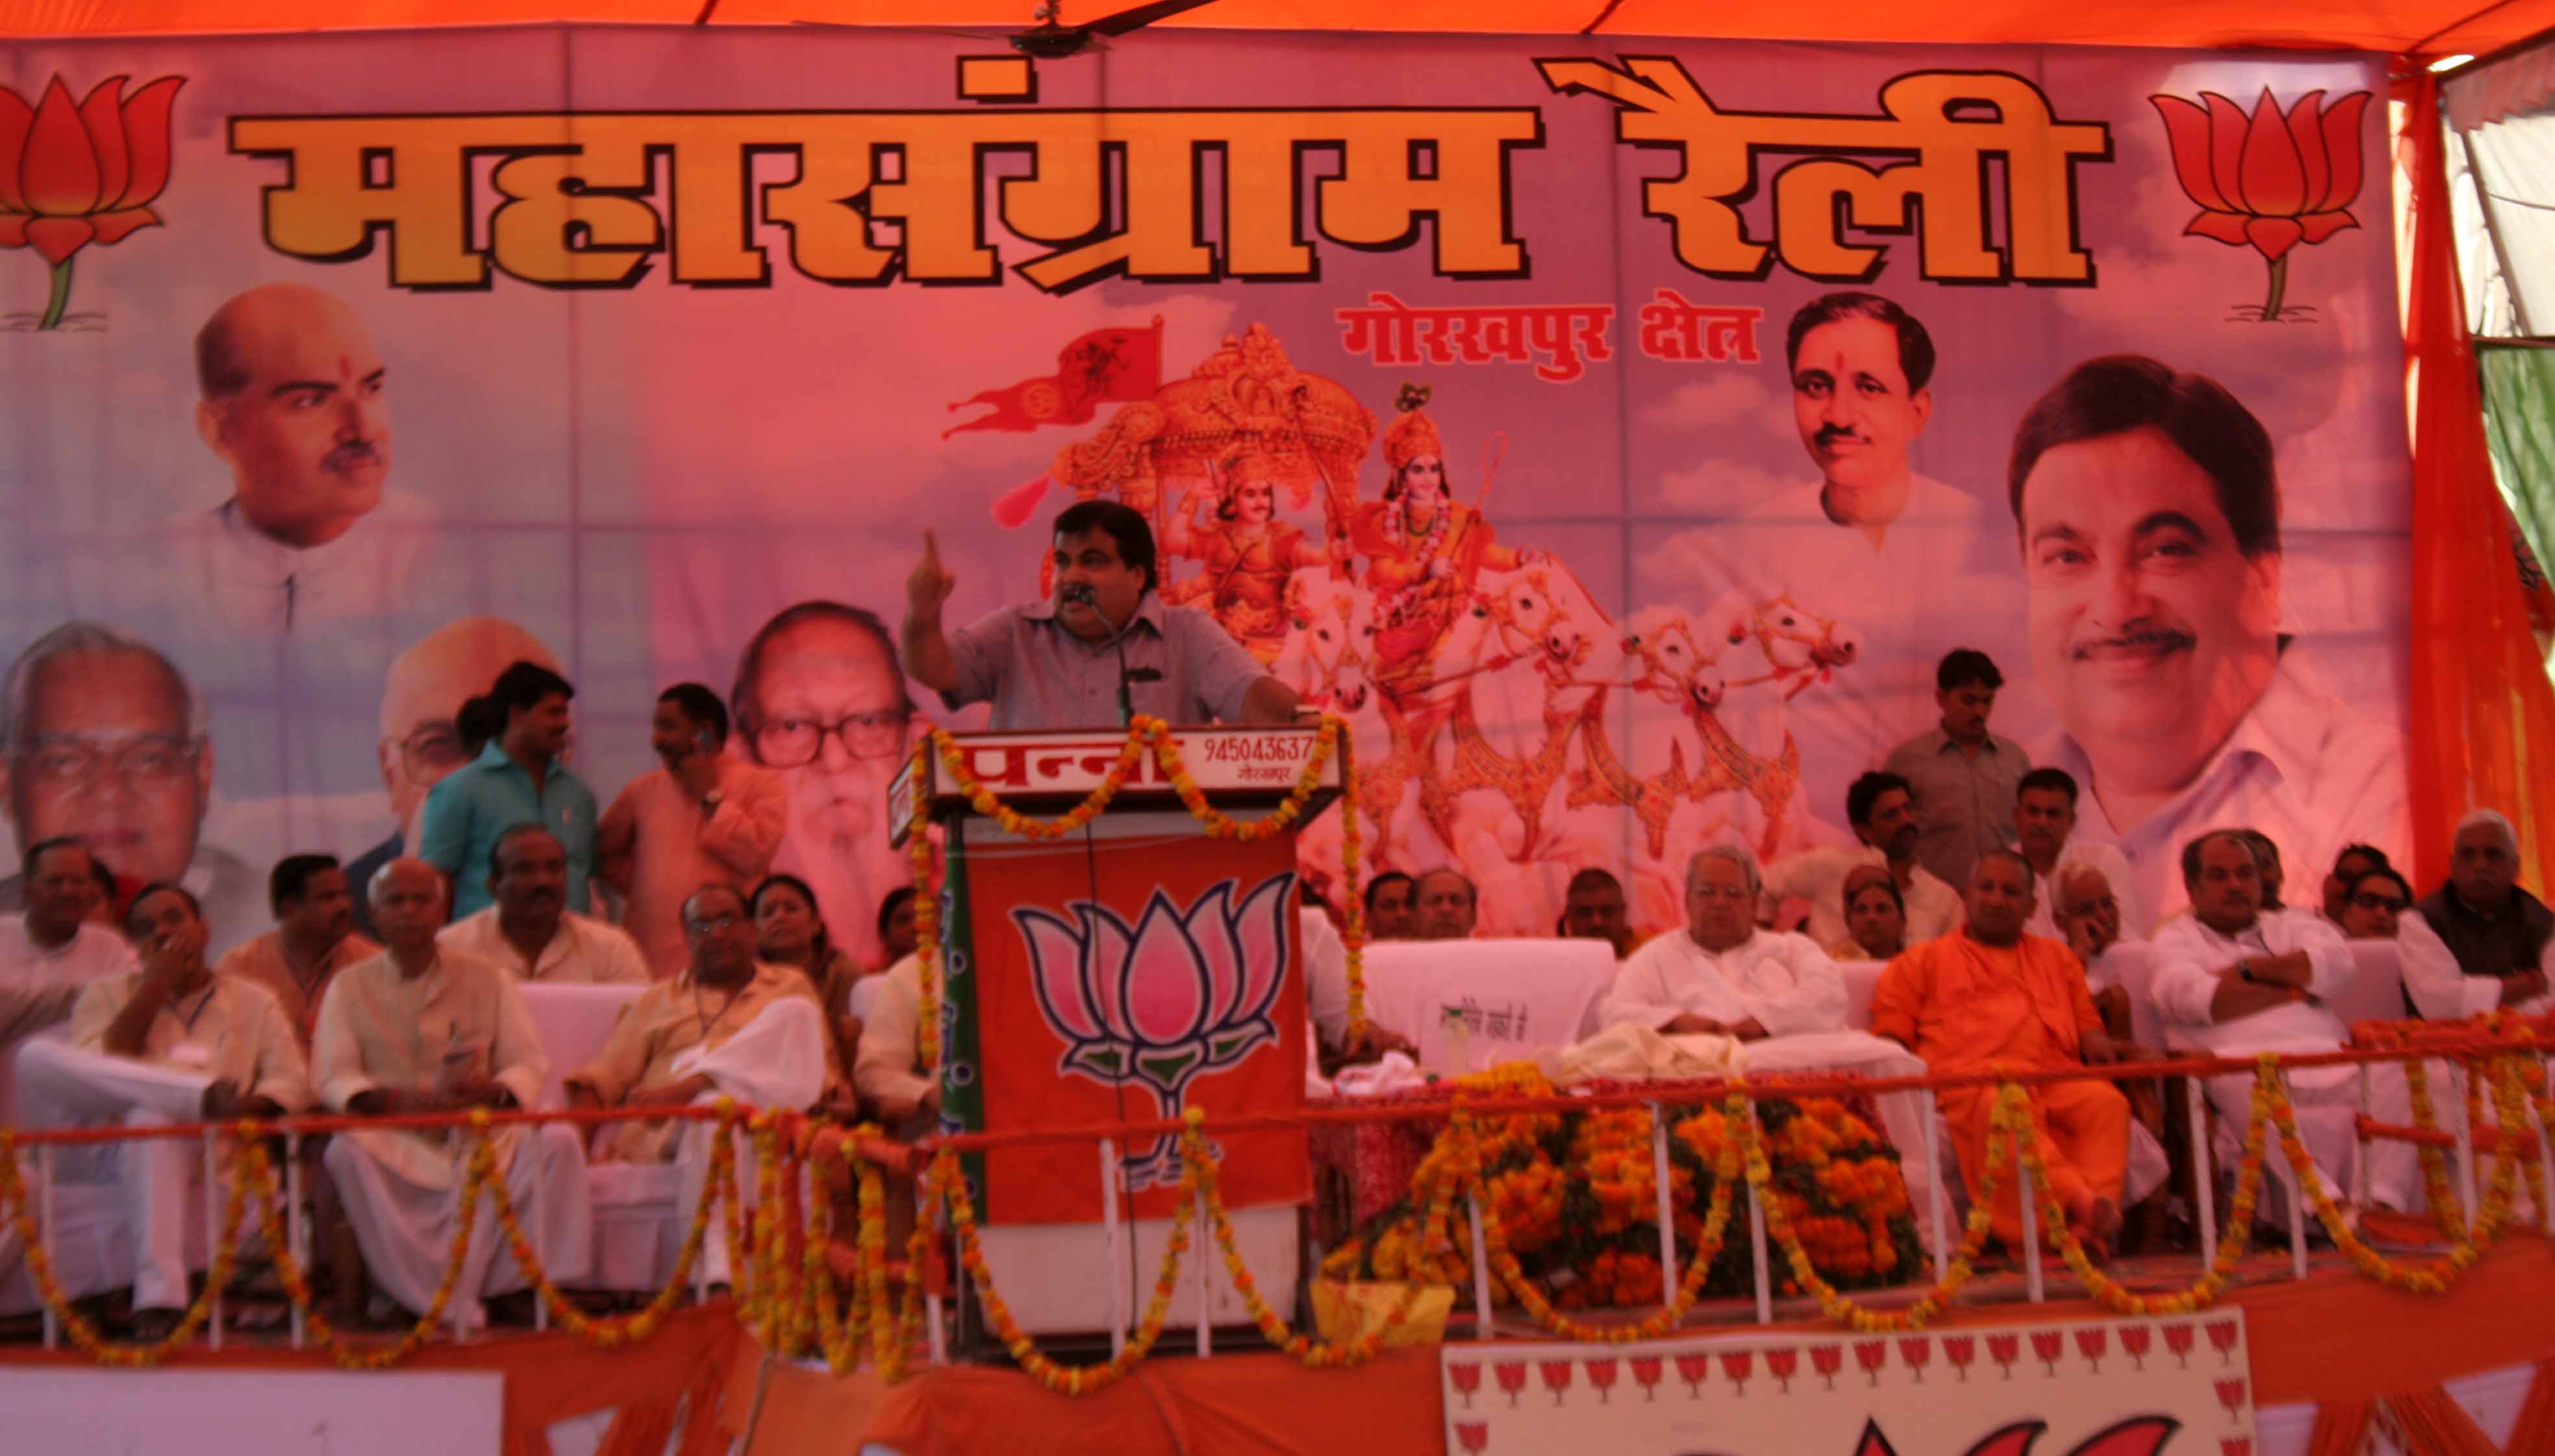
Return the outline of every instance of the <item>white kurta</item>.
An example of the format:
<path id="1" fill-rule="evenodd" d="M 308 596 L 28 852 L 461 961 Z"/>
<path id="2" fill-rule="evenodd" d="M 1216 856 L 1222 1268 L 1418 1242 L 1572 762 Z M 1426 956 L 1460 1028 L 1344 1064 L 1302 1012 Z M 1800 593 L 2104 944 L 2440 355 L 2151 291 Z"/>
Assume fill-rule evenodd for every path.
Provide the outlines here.
<path id="1" fill-rule="evenodd" d="M 2149 931 L 2136 891 L 2134 876 L 2124 854 L 2113 844 L 2071 837 L 2057 858 L 2055 871 L 2035 883 L 2035 910 L 2024 926 L 2025 932 L 2063 941 L 2067 938 L 2054 921 L 2058 883 L 2071 866 L 2081 865 L 2102 872 L 2117 902 L 2124 936 L 2144 937 Z"/>
<path id="2" fill-rule="evenodd" d="M 2253 924 L 2231 935 L 2213 929 L 2193 915 L 2178 916 L 2160 928 L 2152 943 L 2156 960 L 2150 993 L 2173 1046 L 2247 1058 L 2262 1052 L 2309 1053 L 2342 1049 L 2350 1032 L 2327 1005 L 2357 974 L 2357 963 L 2338 930 L 2308 910 L 2289 910 L 2260 913 Z M 2363 1149 L 2356 1124 L 2361 1107 L 2361 1072 L 2354 1066 L 2294 1070 L 2285 1074 L 2301 1134 L 2329 1197 L 2347 1199 L 2359 1158 L 2369 1158 L 2371 1199 L 2378 1205 L 2408 1211 L 2418 1207 L 2421 1188 L 2417 1152 L 2410 1144 L 2381 1139 Z M 2211 1007 L 2227 969 L 2243 959 L 2303 951 L 2311 961 L 2307 996 L 2230 1021 L 2216 1022 Z M 2378 1063 L 2369 1066 L 2369 1115 L 2400 1126 L 2410 1122 L 2409 1091 L 2400 1065 Z M 2241 1136 L 2251 1117 L 2251 1076 L 2211 1077 L 2208 1092 L 2220 1112 L 2222 1152 Z"/>
<path id="3" fill-rule="evenodd" d="M 377 1088 L 426 1093 L 451 1076 L 484 1075 L 506 1087 L 523 1108 L 536 1105 L 548 1063 L 513 979 L 488 962 L 445 950 L 426 972 L 411 981 L 388 952 L 340 972 L 324 998 L 314 1041 L 314 1068 L 320 1095 L 331 1109 L 343 1111 L 354 1097 Z M 324 1155 L 375 1282 L 413 1311 L 425 1308 L 444 1274 L 457 1226 L 458 1198 L 470 1142 L 466 1134 L 366 1130 L 332 1138 Z M 591 1212 L 580 1137 L 573 1128 L 556 1124 L 498 1134 L 499 1166 L 526 1230 L 553 1280 L 582 1278 L 590 1257 Z M 496 1220 L 492 1199 L 482 1199 L 450 1312 L 464 1329 L 485 1323 L 480 1296 L 521 1287 L 523 1280 Z"/>
<path id="4" fill-rule="evenodd" d="M 110 930 L 84 922 L 64 944 L 49 949 L 38 947 L 26 929 L 24 914 L 0 916 L 0 1126 L 17 1122 L 16 1078 L 9 1074 L 10 1057 L 17 1046 L 34 1033 L 66 1021 L 83 987 L 139 968 L 132 945 Z"/>
<path id="5" fill-rule="evenodd" d="M 652 979 L 643 952 L 632 935 L 605 921 L 573 911 L 563 911 L 555 932 L 528 969 L 520 951 L 506 938 L 499 923 L 499 908 L 492 906 L 445 926 L 436 936 L 443 948 L 493 963 L 518 980 L 556 984 L 646 984 Z"/>
<path id="6" fill-rule="evenodd" d="M 2504 982 L 2498 977 L 2467 974 L 2453 953 L 2418 910 L 2408 910 L 2399 916 L 2396 940 L 2401 975 L 2407 995 L 2418 1015 L 2426 1020 L 2458 1021 L 2498 1009 Z M 2555 1008 L 2555 994 L 2548 994 L 2512 1006 L 2520 1015 L 2541 1016 Z M 2555 940 L 2551 940 L 2541 958 L 2541 967 L 2555 980 Z"/>

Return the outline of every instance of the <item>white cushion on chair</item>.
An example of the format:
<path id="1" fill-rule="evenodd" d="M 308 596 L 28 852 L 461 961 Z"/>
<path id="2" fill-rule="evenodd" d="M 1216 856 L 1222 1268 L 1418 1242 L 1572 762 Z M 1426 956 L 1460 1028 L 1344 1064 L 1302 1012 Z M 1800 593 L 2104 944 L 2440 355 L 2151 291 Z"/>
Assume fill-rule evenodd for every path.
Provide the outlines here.
<path id="1" fill-rule="evenodd" d="M 1872 1025 L 1871 1006 L 1880 981 L 1886 968 L 1886 962 L 1863 960 L 1838 962 L 1837 966 L 1846 994 L 1846 1026 L 1848 1030 L 1869 1032 Z"/>
<path id="2" fill-rule="evenodd" d="M 636 985 L 547 985 L 535 983 L 519 987 L 549 1063 L 539 1105 L 546 1110 L 565 1106 L 561 1083 L 566 1075 L 584 1065 L 601 1051 L 621 1014 L 647 987 Z"/>
<path id="3" fill-rule="evenodd" d="M 2403 1021 L 2415 1015 L 2406 1004 L 2398 947 L 2392 939 L 2353 939 L 2348 942 L 2359 971 L 2349 985 L 2330 1002 L 2330 1008 L 2347 1028 L 2369 1021 Z"/>
<path id="4" fill-rule="evenodd" d="M 1373 1022 L 1409 1039 L 1416 1047 L 1421 1068 L 1444 1075 L 1482 1069 L 1501 1061 L 1532 1057 L 1539 1050 L 1570 1045 L 1582 1038 L 1592 1010 L 1611 987 L 1616 965 L 1609 943 L 1591 939 L 1491 939 L 1369 944 L 1364 957 L 1368 1015 Z M 1460 1040 L 1450 1034 L 1449 1022 L 1460 1015 L 1467 1029 Z"/>

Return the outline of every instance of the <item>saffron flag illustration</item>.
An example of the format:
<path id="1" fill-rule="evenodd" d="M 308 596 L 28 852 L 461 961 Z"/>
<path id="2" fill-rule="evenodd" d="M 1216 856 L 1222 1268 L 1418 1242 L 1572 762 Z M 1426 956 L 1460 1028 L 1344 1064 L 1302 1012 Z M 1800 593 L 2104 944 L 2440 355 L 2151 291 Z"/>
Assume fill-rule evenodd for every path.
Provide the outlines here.
<path id="1" fill-rule="evenodd" d="M 1158 387 L 1161 363 L 1161 319 L 1157 314 L 1149 327 L 1105 327 L 1084 333 L 1059 351 L 1056 373 L 984 392 L 948 407 L 953 412 L 981 405 L 992 407 L 992 412 L 951 426 L 942 437 L 969 430 L 1030 431 L 1046 425 L 1079 425 L 1089 423 L 1097 405 L 1148 400 Z"/>

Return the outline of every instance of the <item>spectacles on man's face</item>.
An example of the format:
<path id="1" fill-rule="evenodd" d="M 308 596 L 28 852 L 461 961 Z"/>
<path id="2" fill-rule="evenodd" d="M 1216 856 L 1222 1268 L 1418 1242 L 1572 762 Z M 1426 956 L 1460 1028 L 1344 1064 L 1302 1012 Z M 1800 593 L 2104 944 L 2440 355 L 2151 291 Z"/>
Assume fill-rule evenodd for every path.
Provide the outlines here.
<path id="1" fill-rule="evenodd" d="M 13 756 L 19 772 L 55 789 L 82 789 L 94 784 L 101 773 L 111 772 L 119 781 L 133 786 L 164 787 L 192 776 L 200 757 L 201 741 L 177 735 L 111 735 L 44 734 Z"/>
<path id="2" fill-rule="evenodd" d="M 456 728 L 448 723 L 433 723 L 419 728 L 396 742 L 400 751 L 403 774 L 414 787 L 429 789 L 466 763 L 468 758 Z"/>
<path id="3" fill-rule="evenodd" d="M 828 723 L 808 718 L 784 717 L 755 725 L 752 738 L 759 761 L 769 768 L 794 768 L 813 763 L 821 756 L 825 739 L 831 735 L 854 759 L 874 759 L 899 755 L 905 747 L 908 714 L 898 708 L 853 714 Z"/>
<path id="4" fill-rule="evenodd" d="M 745 917 L 735 912 L 723 912 L 718 914 L 686 920 L 686 928 L 693 934 L 715 934 L 725 932 L 745 923 Z"/>
<path id="5" fill-rule="evenodd" d="M 2361 910 L 2400 914 L 2409 907 L 2410 901 L 2377 892 L 2361 892 L 2352 897 L 2353 904 Z"/>

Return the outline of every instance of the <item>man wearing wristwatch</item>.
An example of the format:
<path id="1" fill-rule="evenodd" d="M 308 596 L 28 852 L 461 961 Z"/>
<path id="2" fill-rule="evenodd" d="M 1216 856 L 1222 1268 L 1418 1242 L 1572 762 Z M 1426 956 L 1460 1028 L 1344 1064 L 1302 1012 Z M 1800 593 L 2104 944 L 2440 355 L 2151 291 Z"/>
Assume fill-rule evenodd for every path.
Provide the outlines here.
<path id="1" fill-rule="evenodd" d="M 2167 922 L 2153 938 L 2156 963 L 2149 991 L 2176 1047 L 2241 1059 L 2265 1052 L 2310 1053 L 2341 1050 L 2350 1032 L 2328 1005 L 2358 971 L 2355 959 L 2339 931 L 2308 910 L 2263 910 L 2259 863 L 2242 831 L 2217 829 L 2184 845 L 2181 870 L 2193 913 Z M 2376 1206 L 2409 1211 L 2420 1191 L 2416 1150 L 2399 1140 L 2375 1140 L 2364 1147 L 2357 1134 L 2362 1069 L 2355 1065 L 2295 1069 L 2285 1074 L 2300 1131 L 2326 1194 L 2355 1222 L 2359 1211 L 2350 1202 L 2355 1157 L 2368 1156 L 2370 1199 Z M 2401 1066 L 2377 1062 L 2368 1067 L 2368 1112 L 2375 1121 L 2401 1126 L 2410 1122 L 2409 1095 Z M 2208 1091 L 2221 1112 L 2221 1138 L 2240 1138 L 2250 1119 L 2252 1076 L 2212 1077 Z"/>
<path id="2" fill-rule="evenodd" d="M 624 926 L 637 940 L 656 979 L 678 976 L 690 960 L 679 907 L 703 885 L 727 886 L 746 896 L 769 872 L 788 826 L 789 800 L 780 775 L 727 755 L 730 713 L 716 693 L 700 683 L 686 682 L 668 688 L 656 702 L 651 743 L 664 766 L 632 781 L 614 800 L 599 826 L 600 877 L 626 898 Z"/>

